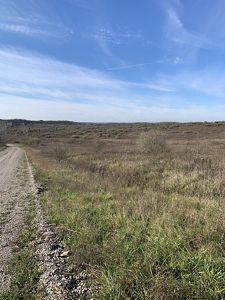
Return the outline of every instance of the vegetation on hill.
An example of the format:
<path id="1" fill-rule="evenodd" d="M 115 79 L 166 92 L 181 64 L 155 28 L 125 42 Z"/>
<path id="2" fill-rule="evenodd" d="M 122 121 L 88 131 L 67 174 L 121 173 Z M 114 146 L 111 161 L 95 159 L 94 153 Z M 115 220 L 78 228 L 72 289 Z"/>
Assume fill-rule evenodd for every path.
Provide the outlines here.
<path id="1" fill-rule="evenodd" d="M 70 259 L 75 273 L 85 268 L 90 275 L 90 284 L 99 287 L 94 299 L 223 299 L 225 295 L 224 241 L 225 217 L 224 197 L 225 193 L 224 124 L 172 124 L 150 125 L 146 124 L 88 125 L 77 125 L 59 126 L 52 138 L 42 137 L 39 143 L 27 148 L 29 156 L 36 169 L 36 178 L 44 184 L 46 190 L 43 195 L 43 207 L 50 223 L 56 224 L 63 243 L 67 244 L 71 253 Z"/>

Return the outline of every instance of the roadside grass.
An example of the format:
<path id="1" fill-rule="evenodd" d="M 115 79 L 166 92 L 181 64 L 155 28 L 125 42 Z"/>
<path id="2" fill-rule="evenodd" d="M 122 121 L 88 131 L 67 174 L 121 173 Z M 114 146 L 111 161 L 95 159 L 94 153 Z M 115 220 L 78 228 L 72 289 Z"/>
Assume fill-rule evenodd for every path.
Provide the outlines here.
<path id="1" fill-rule="evenodd" d="M 75 271 L 85 268 L 91 275 L 91 283 L 99 287 L 96 299 L 225 299 L 225 266 L 224 262 L 225 246 L 225 207 L 224 203 L 225 189 L 225 158 L 218 153 L 213 153 L 209 147 L 197 147 L 184 149 L 180 152 L 164 151 L 152 151 L 112 152 L 96 151 L 98 147 L 92 148 L 92 152 L 78 153 L 68 150 L 71 154 L 63 160 L 59 160 L 46 150 L 43 152 L 29 149 L 29 156 L 36 169 L 36 178 L 44 184 L 47 189 L 42 198 L 44 211 L 50 223 L 56 224 L 63 241 L 70 249 L 72 253 L 70 259 Z"/>
<path id="2" fill-rule="evenodd" d="M 17 243 L 15 251 L 11 260 L 10 261 L 8 271 L 11 276 L 11 280 L 10 291 L 0 295 L 0 300 L 39 300 L 43 299 L 43 293 L 39 290 L 38 285 L 39 278 L 40 274 L 38 267 L 35 251 L 34 241 L 36 238 L 37 233 L 37 229 L 34 221 L 36 214 L 34 204 L 33 196 L 29 195 L 30 206 L 25 219 L 25 226 L 23 230 Z"/>

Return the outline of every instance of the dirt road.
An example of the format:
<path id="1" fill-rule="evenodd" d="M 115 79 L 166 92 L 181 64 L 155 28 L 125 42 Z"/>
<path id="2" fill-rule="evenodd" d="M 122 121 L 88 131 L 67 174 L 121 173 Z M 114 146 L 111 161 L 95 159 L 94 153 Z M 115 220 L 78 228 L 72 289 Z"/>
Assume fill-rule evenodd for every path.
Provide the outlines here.
<path id="1" fill-rule="evenodd" d="M 0 152 L 0 294 L 10 290 L 10 277 L 7 271 L 7 267 L 17 241 L 25 226 L 24 220 L 29 207 L 31 203 L 35 204 L 36 212 L 35 222 L 37 226 L 37 236 L 35 242 L 37 259 L 41 273 L 39 284 L 39 288 L 46 293 L 46 299 L 51 300 L 80 299 L 79 297 L 92 291 L 85 286 L 86 275 L 82 272 L 73 276 L 68 273 L 68 269 L 66 264 L 67 260 L 67 255 L 61 255 L 68 252 L 60 243 L 56 234 L 53 226 L 47 223 L 43 215 L 38 189 L 35 183 L 31 166 L 28 161 L 25 151 L 12 145 Z M 31 199 L 35 199 L 33 203 Z"/>
<path id="2" fill-rule="evenodd" d="M 14 146 L 11 146 L 0 152 L 0 292 L 5 291 L 9 289 L 10 279 L 7 273 L 7 265 L 12 255 L 12 251 L 23 226 L 23 218 L 29 203 L 29 195 L 31 188 L 29 178 L 29 173 L 27 168 L 27 164 L 24 151 Z"/>

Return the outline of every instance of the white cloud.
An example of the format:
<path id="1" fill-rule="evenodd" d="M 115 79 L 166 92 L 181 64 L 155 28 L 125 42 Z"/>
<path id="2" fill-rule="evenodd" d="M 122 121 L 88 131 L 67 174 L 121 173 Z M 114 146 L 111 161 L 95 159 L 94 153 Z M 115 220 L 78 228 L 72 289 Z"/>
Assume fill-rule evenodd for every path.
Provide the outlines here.
<path id="1" fill-rule="evenodd" d="M 171 76 L 161 74 L 155 82 L 157 84 L 167 87 L 172 90 L 178 93 L 183 93 L 183 94 L 192 92 L 199 93 L 199 97 L 204 97 L 204 95 L 212 98 L 211 102 L 222 101 L 225 97 L 225 71 L 221 68 L 211 68 L 210 67 L 200 70 L 186 71 L 182 71 L 175 75 L 169 75 Z"/>
<path id="2" fill-rule="evenodd" d="M 207 48 L 212 47 L 212 43 L 211 42 L 208 38 L 201 34 L 188 30 L 184 25 L 176 10 L 172 7 L 167 7 L 166 9 L 167 13 L 168 21 L 166 28 L 167 38 L 172 41 L 178 44 L 182 45 L 186 45 L 190 47 L 203 48 Z"/>
<path id="3" fill-rule="evenodd" d="M 110 28 L 112 27 L 108 26 L 102 26 L 102 27 L 97 25 L 95 30 L 94 31 L 90 30 L 90 32 L 80 35 L 84 38 L 93 39 L 97 44 L 101 50 L 104 55 L 106 56 L 107 60 L 119 66 L 118 68 L 126 68 L 126 64 L 125 61 L 116 55 L 112 49 L 116 46 L 120 46 L 132 42 L 137 42 L 144 41 L 146 42 L 142 33 L 140 32 L 132 32 L 127 30 L 117 29 L 116 31 Z"/>
<path id="4" fill-rule="evenodd" d="M 178 56 L 176 56 L 173 61 L 174 64 L 177 65 L 182 64 L 184 60 L 184 59 Z"/>
<path id="5" fill-rule="evenodd" d="M 41 98 L 46 100 L 50 99 L 55 100 L 79 101 L 101 103 L 111 103 L 116 106 L 127 105 L 127 98 L 131 102 L 139 102 L 145 99 L 137 93 L 137 89 L 145 93 L 153 89 L 149 84 L 142 84 L 118 80 L 117 79 L 102 72 L 85 68 L 75 65 L 68 64 L 39 55 L 21 51 L 9 49 L 0 49 L 0 91 L 5 94 L 16 95 L 31 98 Z"/>
<path id="6" fill-rule="evenodd" d="M 4 23 L 0 23 L 0 30 L 3 31 L 14 33 L 22 34 L 30 36 L 40 36 L 52 34 L 53 33 L 49 33 L 46 31 L 39 29 L 32 28 L 32 27 L 27 25 L 21 24 Z"/>
<path id="7" fill-rule="evenodd" d="M 53 22 L 49 21 L 49 17 L 45 17 L 44 14 L 38 14 L 37 9 L 38 5 L 33 3 L 31 1 L 27 1 L 25 7 L 21 2 L 20 5 L 17 1 L 9 0 L 0 0 L 1 11 L 0 20 L 0 31 L 16 34 L 25 35 L 25 36 L 42 38 L 44 37 L 63 38 L 74 33 L 69 27 L 64 26 L 58 19 L 56 23 L 53 19 Z"/>
<path id="8" fill-rule="evenodd" d="M 116 106 L 116 103 L 125 104 L 129 101 L 139 103 L 147 100 L 154 100 L 158 95 L 154 94 L 154 91 L 161 92 L 175 92 L 176 88 L 173 82 L 163 78 L 146 80 L 143 82 L 134 82 L 118 80 L 107 72 L 93 70 L 75 65 L 64 63 L 47 57 L 32 53 L 6 48 L 0 48 L 0 91 L 10 94 L 22 95 L 25 97 L 40 97 L 46 99 L 62 99 L 70 101 L 84 101 L 113 102 Z"/>
<path id="9" fill-rule="evenodd" d="M 7 22 L 0 22 L 0 31 L 4 31 L 9 33 L 20 34 L 32 37 L 36 37 L 40 38 L 45 37 L 62 38 L 67 36 L 73 34 L 73 31 L 68 28 L 59 25 L 48 23 L 43 23 L 37 22 L 33 20 L 32 21 L 27 19 L 26 21 L 22 20 L 18 21 L 16 24 L 14 20 L 12 20 L 12 22 L 5 23 Z"/>
<path id="10" fill-rule="evenodd" d="M 168 64 L 166 63 L 175 65 L 182 64 L 184 60 L 183 59 L 182 57 L 177 56 L 173 58 L 166 58 L 150 62 L 141 63 L 133 64 L 128 64 L 124 63 L 121 65 L 115 67 L 111 67 L 106 69 L 108 71 L 113 71 L 120 70 L 131 69 L 136 68 L 145 67 L 149 65 L 153 65 Z"/>
<path id="11" fill-rule="evenodd" d="M 46 120 L 71 120 L 83 122 L 83 121 L 92 122 L 140 122 L 179 121 L 183 122 L 190 121 L 201 121 L 210 120 L 212 121 L 224 119 L 224 115 L 225 107 L 206 108 L 199 106 L 192 106 L 186 109 L 182 108 L 175 108 L 152 105 L 153 106 L 142 106 L 130 105 L 129 109 L 124 107 L 119 108 L 109 104 L 99 107 L 93 104 L 75 103 L 71 103 L 63 101 L 59 101 L 57 102 L 49 100 L 45 101 L 38 99 L 26 99 L 18 97 L 5 96 L 0 93 L 0 118 L 21 118 L 37 120 L 43 119 Z M 2 99 L 6 99 L 3 103 Z"/>
<path id="12" fill-rule="evenodd" d="M 94 33 L 86 35 L 86 37 L 90 37 L 96 39 L 97 41 L 99 40 L 103 40 L 108 42 L 112 44 L 119 45 L 125 42 L 127 42 L 133 40 L 138 41 L 136 40 L 141 40 L 144 38 L 142 33 L 140 32 L 132 32 L 125 30 L 121 30 L 113 31 L 113 30 L 106 27 L 102 27 L 100 28 L 96 29 Z"/>
<path id="13" fill-rule="evenodd" d="M 175 10 L 170 7 L 167 12 L 168 14 L 169 19 L 173 27 L 177 28 L 175 29 L 180 29 L 182 32 L 184 29 L 184 28 L 183 24 L 175 11 Z"/>
<path id="14" fill-rule="evenodd" d="M 99 71 L 61 62 L 38 54 L 5 48 L 0 49 L 0 118 L 15 117 L 23 117 L 31 119 L 67 119 L 81 121 L 170 121 L 175 120 L 179 121 L 205 119 L 217 119 L 225 113 L 224 107 L 212 102 L 193 106 L 194 102 L 185 96 L 186 92 L 197 92 L 200 99 L 211 96 L 221 99 L 225 93 L 225 72 L 208 70 L 203 70 L 198 73 L 186 72 L 171 76 L 161 74 L 143 82 L 132 82 L 119 80 L 103 71 Z M 212 73 L 215 79 L 212 80 Z"/>

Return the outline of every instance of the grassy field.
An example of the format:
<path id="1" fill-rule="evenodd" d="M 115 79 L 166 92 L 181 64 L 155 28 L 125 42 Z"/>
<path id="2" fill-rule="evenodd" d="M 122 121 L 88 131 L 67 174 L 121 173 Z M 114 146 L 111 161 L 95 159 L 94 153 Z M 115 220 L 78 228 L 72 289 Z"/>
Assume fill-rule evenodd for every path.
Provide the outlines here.
<path id="1" fill-rule="evenodd" d="M 89 284 L 98 287 L 94 299 L 225 299 L 225 266 L 224 261 L 225 239 L 225 206 L 224 202 L 225 188 L 224 123 L 202 124 L 149 126 L 140 124 L 115 126 L 111 125 L 94 125 L 87 133 L 87 127 L 71 133 L 71 126 L 63 138 L 58 136 L 58 130 L 52 138 L 41 138 L 29 140 L 27 149 L 30 158 L 36 170 L 36 178 L 43 183 L 46 189 L 43 195 L 43 207 L 49 222 L 56 224 L 63 242 L 70 248 L 71 254 L 70 259 L 76 273 L 85 268 L 90 275 Z M 109 136 L 101 135 L 103 129 L 110 132 Z"/>

